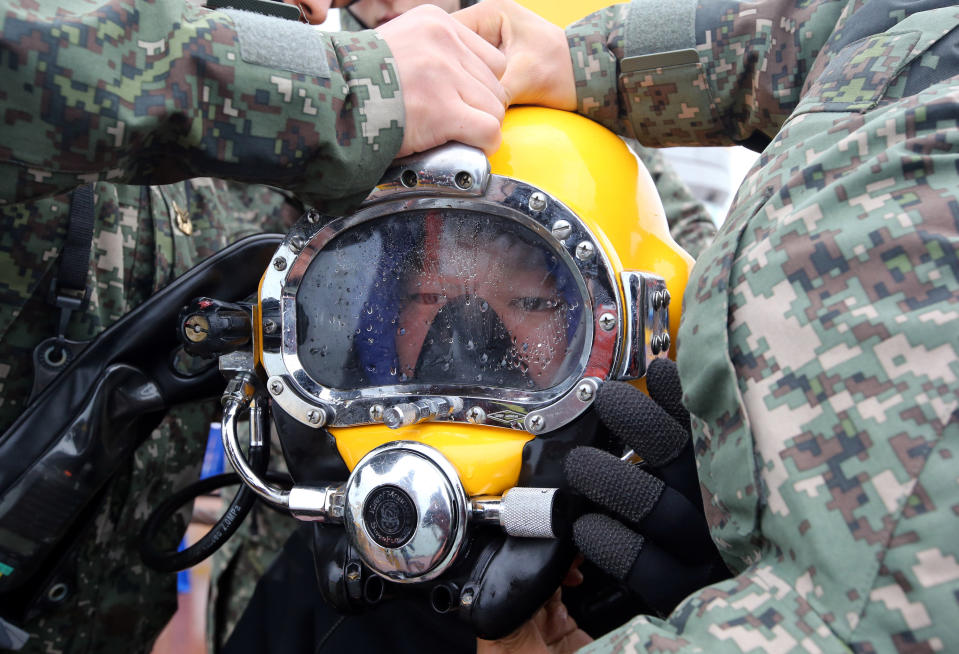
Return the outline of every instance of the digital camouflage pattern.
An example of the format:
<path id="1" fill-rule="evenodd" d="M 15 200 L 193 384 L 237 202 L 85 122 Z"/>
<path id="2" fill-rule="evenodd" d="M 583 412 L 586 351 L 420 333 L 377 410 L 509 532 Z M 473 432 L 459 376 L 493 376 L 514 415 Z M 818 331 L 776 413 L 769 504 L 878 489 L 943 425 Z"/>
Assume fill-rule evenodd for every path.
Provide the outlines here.
<path id="1" fill-rule="evenodd" d="M 946 652 L 959 650 L 959 543 L 955 528 L 959 505 L 959 337 L 959 9 L 950 1 L 830 0 L 746 2 L 701 0 L 693 19 L 695 43 L 675 43 L 674 51 L 694 46 L 692 61 L 675 54 L 633 59 L 622 73 L 630 11 L 649 16 L 642 2 L 611 7 L 568 29 L 581 112 L 651 145 L 721 145 L 772 140 L 750 172 L 713 244 L 700 256 L 687 289 L 678 353 L 686 403 L 693 414 L 694 442 L 711 534 L 736 576 L 692 594 L 665 620 L 640 616 L 591 646 L 588 651 Z"/>
<path id="2" fill-rule="evenodd" d="M 90 299 L 87 309 L 72 316 L 65 336 L 76 341 L 92 338 L 179 275 L 229 243 L 262 230 L 281 232 L 302 213 L 299 203 L 272 188 L 201 178 L 185 183 L 149 187 L 117 185 L 102 182 L 95 185 L 95 232 L 91 250 Z M 59 312 L 50 306 L 47 295 L 66 234 L 70 206 L 68 194 L 0 208 L 0 336 L 0 431 L 7 428 L 23 410 L 33 380 L 32 351 L 38 342 L 56 334 Z M 180 226 L 176 208 L 187 210 L 190 227 Z"/>
<path id="3" fill-rule="evenodd" d="M 101 506 L 77 545 L 76 561 L 66 578 L 69 592 L 63 603 L 38 603 L 39 613 L 20 626 L 32 635 L 23 652 L 77 652 L 146 651 L 176 608 L 176 575 L 155 573 L 141 563 L 135 540 L 147 517 L 160 501 L 198 477 L 209 423 L 218 409 L 209 402 L 176 408 L 136 451 L 132 462 L 109 483 Z M 95 185 L 95 228 L 88 284 L 92 294 L 87 309 L 71 317 L 66 336 L 77 341 L 92 338 L 189 268 L 232 241 L 262 231 L 284 231 L 301 213 L 301 205 L 274 189 L 197 178 L 187 183 L 151 187 L 123 186 L 100 182 Z M 48 304 L 47 293 L 65 235 L 69 204 L 68 195 L 0 207 L 0 378 L 0 431 L 7 428 L 22 410 L 32 387 L 32 349 L 42 340 L 56 334 L 58 313 Z M 191 234 L 187 236 L 175 208 L 187 209 Z M 169 542 L 175 545 L 186 524 L 170 525 Z"/>
<path id="4" fill-rule="evenodd" d="M 403 111 L 395 67 L 388 49 L 371 31 L 353 35 L 322 35 L 301 24 L 206 10 L 181 1 L 43 2 L 14 0 L 0 9 L 0 58 L 5 74 L 0 96 L 0 218 L 4 227 L 0 234 L 0 429 L 8 427 L 25 405 L 32 379 L 31 351 L 38 342 L 55 334 L 55 313 L 46 302 L 46 293 L 64 237 L 69 206 L 65 191 L 96 180 L 96 226 L 91 260 L 90 307 L 72 317 L 66 335 L 75 339 L 91 338 L 185 270 L 230 242 L 255 231 L 285 231 L 302 207 L 274 189 L 202 179 L 176 184 L 185 177 L 212 176 L 289 188 L 315 205 L 332 211 L 362 199 L 393 158 L 402 141 Z M 111 481 L 96 517 L 79 543 L 67 599 L 19 625 L 32 634 L 26 651 L 59 652 L 146 651 L 175 608 L 175 575 L 153 573 L 141 564 L 134 541 L 151 508 L 173 491 L 197 477 L 208 423 L 217 407 L 206 405 L 176 409 L 139 449 L 127 470 Z M 285 53 L 259 47 L 265 42 L 308 45 Z M 188 209 L 192 230 L 180 228 L 176 208 Z M 153 187 L 125 186 L 117 182 L 167 184 Z"/>
<path id="5" fill-rule="evenodd" d="M 312 204 L 331 211 L 364 198 L 401 147 L 404 112 L 396 68 L 388 47 L 371 30 L 348 35 L 319 33 L 305 24 L 239 12 L 215 12 L 180 1 L 117 0 L 106 4 L 78 0 L 12 0 L 0 12 L 0 48 L 4 70 L 4 87 L 0 95 L 0 201 L 8 203 L 55 194 L 97 179 L 120 183 L 169 183 L 191 177 L 207 176 L 274 185 L 295 191 Z"/>

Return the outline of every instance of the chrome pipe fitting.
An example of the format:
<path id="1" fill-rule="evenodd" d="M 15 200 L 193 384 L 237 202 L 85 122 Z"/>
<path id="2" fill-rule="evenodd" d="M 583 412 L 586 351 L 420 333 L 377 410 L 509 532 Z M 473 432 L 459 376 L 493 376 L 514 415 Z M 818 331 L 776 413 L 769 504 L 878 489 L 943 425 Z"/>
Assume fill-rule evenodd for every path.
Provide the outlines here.
<path id="1" fill-rule="evenodd" d="M 318 488 L 295 486 L 289 492 L 289 511 L 297 520 L 327 523 L 342 523 L 344 510 L 345 494 L 343 486 Z"/>
<path id="2" fill-rule="evenodd" d="M 412 583 L 434 579 L 447 570 L 460 553 L 469 525 L 469 502 L 454 466 L 438 451 L 422 443 L 395 441 L 374 449 L 356 464 L 346 484 L 344 522 L 349 537 L 359 555 L 374 573 L 398 583 Z"/>
<path id="3" fill-rule="evenodd" d="M 222 440 L 226 457 L 243 482 L 267 502 L 282 509 L 289 509 L 289 492 L 271 485 L 260 478 L 250 467 L 242 453 L 236 427 L 240 413 L 248 408 L 250 409 L 250 422 L 251 444 L 263 444 L 264 440 L 263 435 L 259 433 L 258 420 L 259 413 L 262 409 L 255 397 L 256 393 L 251 375 L 242 372 L 231 379 L 223 396 Z"/>
<path id="4" fill-rule="evenodd" d="M 248 464 L 241 450 L 237 430 L 237 422 L 242 412 L 249 409 L 250 419 L 250 446 L 269 446 L 268 431 L 265 435 L 260 427 L 265 423 L 263 413 L 266 409 L 258 398 L 252 376 L 246 372 L 235 375 L 229 382 L 223 396 L 222 440 L 226 457 L 243 482 L 265 501 L 274 506 L 289 511 L 298 520 L 326 522 L 343 522 L 344 491 L 339 485 L 318 488 L 297 486 L 288 491 L 272 485 L 260 477 Z"/>

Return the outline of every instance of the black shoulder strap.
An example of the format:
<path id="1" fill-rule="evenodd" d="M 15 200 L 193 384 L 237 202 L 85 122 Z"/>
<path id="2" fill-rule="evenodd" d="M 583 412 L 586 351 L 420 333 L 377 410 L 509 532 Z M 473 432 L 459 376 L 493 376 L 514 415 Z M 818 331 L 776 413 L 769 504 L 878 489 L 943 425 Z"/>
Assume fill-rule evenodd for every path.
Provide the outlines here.
<path id="1" fill-rule="evenodd" d="M 56 335 L 41 341 L 33 350 L 34 378 L 30 401 L 46 387 L 86 344 L 86 341 L 71 341 L 66 338 L 66 331 L 72 312 L 83 309 L 89 296 L 87 277 L 94 230 L 94 201 L 93 184 L 76 188 L 71 196 L 69 219 L 65 241 L 60 253 L 58 265 L 48 290 L 47 302 L 59 311 Z"/>
<path id="2" fill-rule="evenodd" d="M 93 184 L 77 187 L 71 194 L 69 221 L 65 243 L 61 252 L 57 273 L 51 287 L 50 302 L 61 309 L 58 337 L 64 336 L 67 323 L 72 312 L 81 308 L 88 296 L 87 285 L 87 277 L 94 230 L 94 201 Z"/>

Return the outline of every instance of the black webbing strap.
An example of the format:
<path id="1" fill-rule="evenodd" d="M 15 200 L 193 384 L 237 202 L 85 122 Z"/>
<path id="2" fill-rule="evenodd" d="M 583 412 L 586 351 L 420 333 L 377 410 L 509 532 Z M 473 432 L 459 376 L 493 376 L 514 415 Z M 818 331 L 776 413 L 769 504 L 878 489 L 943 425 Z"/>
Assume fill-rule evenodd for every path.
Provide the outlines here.
<path id="1" fill-rule="evenodd" d="M 93 184 L 77 187 L 71 194 L 69 221 L 66 238 L 60 257 L 57 274 L 51 285 L 51 302 L 61 310 L 58 332 L 58 337 L 63 337 L 70 314 L 82 307 L 88 295 L 87 288 L 87 276 L 94 229 L 94 201 Z"/>
<path id="2" fill-rule="evenodd" d="M 86 185 L 76 188 L 71 195 L 69 222 L 65 243 L 61 253 L 55 291 L 56 295 L 67 294 L 81 297 L 85 294 L 87 273 L 89 269 L 89 256 L 92 245 L 94 222 L 94 202 L 93 185 Z"/>

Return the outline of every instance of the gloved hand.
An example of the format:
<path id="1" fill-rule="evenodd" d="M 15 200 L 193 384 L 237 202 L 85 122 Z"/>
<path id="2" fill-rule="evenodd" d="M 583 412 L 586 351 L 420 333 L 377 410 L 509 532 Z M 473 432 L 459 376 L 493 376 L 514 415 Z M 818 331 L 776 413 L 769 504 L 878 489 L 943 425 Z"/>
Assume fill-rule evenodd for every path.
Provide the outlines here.
<path id="1" fill-rule="evenodd" d="M 591 447 L 577 447 L 569 453 L 564 464 L 568 483 L 592 501 L 602 513 L 587 513 L 577 519 L 572 530 L 575 543 L 590 561 L 626 585 L 660 615 L 667 615 L 685 596 L 697 589 L 730 576 L 710 538 L 706 524 L 693 455 L 689 413 L 681 403 L 682 391 L 675 363 L 667 359 L 655 359 L 649 367 L 646 379 L 650 397 L 625 382 L 606 382 L 598 391 L 593 407 L 608 430 L 644 460 L 640 463 L 630 463 L 613 454 Z"/>

